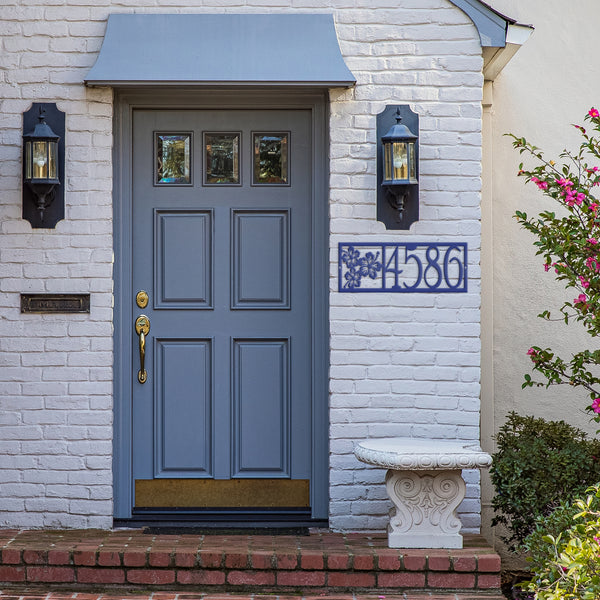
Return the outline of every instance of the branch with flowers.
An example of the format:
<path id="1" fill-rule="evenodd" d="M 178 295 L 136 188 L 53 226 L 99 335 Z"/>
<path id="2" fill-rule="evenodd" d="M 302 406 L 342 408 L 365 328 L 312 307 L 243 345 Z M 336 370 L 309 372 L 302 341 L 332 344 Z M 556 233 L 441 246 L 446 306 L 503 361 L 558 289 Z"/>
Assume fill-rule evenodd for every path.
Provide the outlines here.
<path id="1" fill-rule="evenodd" d="M 515 217 L 522 227 L 535 235 L 536 254 L 543 256 L 543 268 L 568 288 L 574 288 L 575 298 L 570 302 L 565 302 L 560 309 L 560 320 L 567 324 L 573 321 L 580 322 L 591 337 L 600 336 L 600 202 L 593 193 L 600 184 L 600 168 L 588 163 L 600 161 L 600 112 L 592 107 L 584 119 L 590 123 L 591 134 L 582 125 L 575 125 L 583 139 L 576 153 L 566 151 L 561 154 L 562 164 L 546 159 L 542 151 L 522 138 L 511 134 L 514 148 L 534 158 L 537 166 L 527 170 L 521 163 L 518 175 L 524 177 L 558 205 L 557 212 L 544 211 L 532 219 L 525 212 L 517 211 Z M 527 373 L 522 387 L 545 386 L 565 384 L 582 387 L 588 392 L 592 403 L 586 407 L 600 423 L 600 379 L 597 367 L 600 363 L 600 350 L 584 350 L 573 355 L 570 360 L 564 360 L 550 349 L 533 346 L 527 352 L 533 364 L 533 369 L 544 376 L 545 382 L 536 381 Z M 552 321 L 551 312 L 546 310 L 537 316 Z"/>

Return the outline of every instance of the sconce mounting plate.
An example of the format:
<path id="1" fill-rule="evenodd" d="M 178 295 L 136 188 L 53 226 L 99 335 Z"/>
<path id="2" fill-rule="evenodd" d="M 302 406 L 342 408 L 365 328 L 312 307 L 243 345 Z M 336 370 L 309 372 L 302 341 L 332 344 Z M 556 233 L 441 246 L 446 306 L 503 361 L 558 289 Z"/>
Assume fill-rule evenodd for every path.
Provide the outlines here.
<path id="1" fill-rule="evenodd" d="M 377 137 L 377 220 L 383 223 L 388 230 L 408 230 L 413 222 L 419 221 L 419 185 L 406 186 L 406 193 L 404 197 L 402 211 L 392 205 L 398 203 L 395 198 L 390 197 L 391 191 L 382 188 L 383 170 L 383 146 L 381 139 L 396 122 L 397 110 L 402 118 L 402 124 L 407 126 L 413 134 L 419 135 L 419 115 L 411 110 L 409 105 L 389 105 L 376 117 Z M 419 179 L 419 146 L 418 141 L 415 147 L 416 179 Z"/>
<path id="2" fill-rule="evenodd" d="M 22 189 L 22 218 L 30 222 L 32 228 L 55 228 L 57 222 L 64 219 L 65 157 L 65 113 L 57 108 L 56 103 L 42 103 L 34 102 L 29 110 L 23 113 L 23 132 L 29 132 L 33 130 L 38 122 L 41 107 L 44 112 L 45 121 L 60 138 L 58 144 L 58 177 L 61 183 L 54 188 L 54 198 L 52 202 L 44 211 L 44 217 L 42 222 L 36 204 L 36 196 L 27 185 L 23 184 Z M 22 172 L 23 182 L 25 179 L 25 162 L 23 159 Z"/>

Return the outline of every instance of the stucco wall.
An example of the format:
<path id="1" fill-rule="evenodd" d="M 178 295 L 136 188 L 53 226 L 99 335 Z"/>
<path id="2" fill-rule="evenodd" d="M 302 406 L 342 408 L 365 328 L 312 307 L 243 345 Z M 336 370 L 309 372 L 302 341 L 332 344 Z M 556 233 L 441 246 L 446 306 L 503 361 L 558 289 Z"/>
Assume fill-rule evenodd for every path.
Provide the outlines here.
<path id="1" fill-rule="evenodd" d="M 2 8 L 0 68 L 0 215 L 0 307 L 0 453 L 0 526 L 110 527 L 112 512 L 112 275 L 111 198 L 112 90 L 85 88 L 81 82 L 99 50 L 109 12 L 325 11 L 334 14 L 342 52 L 359 83 L 353 90 L 332 90 L 330 123 L 331 337 L 330 404 L 331 525 L 336 529 L 384 529 L 388 510 L 382 471 L 365 467 L 351 455 L 355 439 L 396 435 L 477 440 L 479 436 L 480 189 L 482 61 L 478 33 L 465 14 L 445 0 L 339 0 L 328 2 L 309 0 L 227 0 L 167 2 L 69 0 L 55 5 L 46 0 Z M 469 244 L 469 294 L 337 294 L 337 243 L 341 241 L 407 241 L 461 241 Z M 20 217 L 21 115 L 33 101 L 54 101 L 67 113 L 66 218 L 53 230 L 33 230 Z M 408 232 L 388 232 L 376 220 L 375 116 L 388 104 L 409 104 L 421 117 L 421 220 Z M 91 292 L 92 308 L 90 316 L 20 315 L 19 292 Z M 478 473 L 467 473 L 468 496 L 461 509 L 466 530 L 475 531 L 479 527 Z"/>
<path id="2" fill-rule="evenodd" d="M 493 335 L 489 339 L 490 360 L 483 363 L 484 390 L 489 389 L 482 397 L 482 439 L 487 450 L 494 449 L 490 436 L 504 423 L 507 413 L 512 410 L 549 419 L 563 419 L 592 433 L 597 429 L 583 410 L 590 400 L 583 391 L 563 387 L 522 390 L 523 374 L 530 371 L 530 363 L 525 351 L 533 345 L 553 347 L 568 357 L 570 352 L 589 347 L 591 339 L 575 324 L 549 323 L 535 317 L 546 308 L 556 313 L 565 300 L 575 297 L 545 271 L 540 257 L 536 257 L 532 235 L 521 229 L 512 217 L 516 210 L 524 210 L 531 216 L 546 208 L 555 208 L 533 185 L 526 185 L 517 175 L 518 165 L 524 158 L 519 156 L 504 133 L 511 132 L 524 137 L 544 150 L 546 157 L 557 159 L 562 149 L 579 145 L 579 137 L 571 123 L 580 123 L 590 107 L 600 105 L 600 83 L 590 68 L 592 41 L 596 38 L 600 20 L 594 0 L 585 0 L 565 6 L 560 0 L 494 0 L 494 7 L 523 23 L 533 23 L 535 31 L 494 82 L 490 113 L 486 162 L 490 167 L 490 195 L 485 194 L 484 229 L 492 232 L 490 261 L 482 264 L 484 276 L 493 278 L 493 286 L 484 295 L 484 306 L 487 310 L 493 301 L 493 318 L 484 317 L 481 327 Z M 493 491 L 488 484 L 484 489 L 484 523 L 488 523 L 492 515 L 489 504 Z"/>

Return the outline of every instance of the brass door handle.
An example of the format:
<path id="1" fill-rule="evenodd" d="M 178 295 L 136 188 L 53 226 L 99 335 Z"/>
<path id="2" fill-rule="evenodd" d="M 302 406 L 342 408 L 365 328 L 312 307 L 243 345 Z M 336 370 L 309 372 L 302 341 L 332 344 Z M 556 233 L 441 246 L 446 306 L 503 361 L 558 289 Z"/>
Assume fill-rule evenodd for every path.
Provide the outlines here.
<path id="1" fill-rule="evenodd" d="M 140 366 L 140 370 L 138 372 L 138 379 L 139 383 L 144 384 L 147 379 L 147 372 L 145 368 L 145 346 L 146 342 L 145 337 L 149 332 L 150 328 L 150 322 L 148 317 L 142 314 L 135 320 L 135 330 L 139 337 Z"/>

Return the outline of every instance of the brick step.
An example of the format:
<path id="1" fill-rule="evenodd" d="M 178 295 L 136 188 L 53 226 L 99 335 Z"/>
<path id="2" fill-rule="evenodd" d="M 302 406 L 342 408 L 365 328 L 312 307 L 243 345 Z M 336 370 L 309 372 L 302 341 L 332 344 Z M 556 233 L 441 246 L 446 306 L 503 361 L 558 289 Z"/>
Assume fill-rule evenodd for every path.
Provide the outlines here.
<path id="1" fill-rule="evenodd" d="M 240 594 L 201 592 L 191 592 L 187 589 L 180 592 L 174 591 L 132 592 L 118 590 L 114 590 L 109 594 L 102 592 L 77 592 L 75 600 L 266 600 L 264 595 L 258 594 Z M 488 592 L 428 592 L 418 592 L 385 594 L 385 600 L 507 600 L 501 593 Z M 43 587 L 34 588 L 30 587 L 12 588 L 0 591 L 0 600 L 74 600 L 74 595 L 72 591 L 49 591 Z M 374 593 L 359 594 L 355 593 L 332 593 L 306 596 L 296 595 L 269 595 L 267 600 L 381 600 L 381 595 Z"/>
<path id="2" fill-rule="evenodd" d="M 500 587 L 500 557 L 479 537 L 465 537 L 465 548 L 457 550 L 388 549 L 386 535 L 366 534 L 337 534 L 318 530 L 309 536 L 239 535 L 148 535 L 139 530 L 93 531 L 18 531 L 0 530 L 0 582 L 5 585 L 29 585 L 50 584 L 90 589 L 96 586 L 139 587 L 158 589 L 190 589 L 207 588 L 217 591 L 267 591 L 282 593 L 300 590 L 350 592 L 372 590 L 468 590 L 497 591 Z"/>

